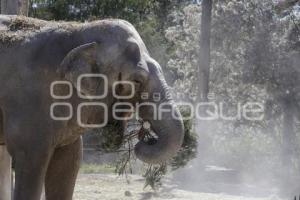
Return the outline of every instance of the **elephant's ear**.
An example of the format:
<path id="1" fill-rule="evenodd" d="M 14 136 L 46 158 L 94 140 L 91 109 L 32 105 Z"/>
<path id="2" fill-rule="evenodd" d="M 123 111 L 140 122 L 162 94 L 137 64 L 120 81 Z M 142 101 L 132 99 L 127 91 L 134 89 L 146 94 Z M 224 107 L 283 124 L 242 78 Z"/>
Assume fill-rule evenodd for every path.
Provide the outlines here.
<path id="1" fill-rule="evenodd" d="M 125 50 L 125 56 L 130 59 L 132 63 L 133 63 L 138 67 L 142 69 L 143 69 L 148 72 L 149 71 L 146 63 L 142 57 L 142 55 L 140 47 L 135 39 L 131 38 L 127 40 L 127 46 Z"/>
<path id="2" fill-rule="evenodd" d="M 80 89 L 79 93 L 80 92 L 86 95 L 96 95 L 97 91 L 97 87 L 99 86 L 99 79 L 93 77 L 89 77 L 83 78 L 80 82 L 80 87 L 79 87 L 78 83 L 78 79 L 81 75 L 94 74 L 98 72 L 97 61 L 97 50 L 100 46 L 95 42 L 85 44 L 75 48 L 69 52 L 62 62 L 58 71 L 62 76 L 73 84 L 75 88 Z"/>

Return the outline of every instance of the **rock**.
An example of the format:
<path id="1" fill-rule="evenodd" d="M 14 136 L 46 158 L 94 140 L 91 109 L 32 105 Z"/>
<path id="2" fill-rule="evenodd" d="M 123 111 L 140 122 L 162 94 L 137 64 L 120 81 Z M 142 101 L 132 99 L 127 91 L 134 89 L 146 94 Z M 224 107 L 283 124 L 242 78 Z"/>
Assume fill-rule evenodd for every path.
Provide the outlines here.
<path id="1" fill-rule="evenodd" d="M 125 196 L 130 197 L 132 196 L 132 193 L 129 191 L 125 191 Z"/>

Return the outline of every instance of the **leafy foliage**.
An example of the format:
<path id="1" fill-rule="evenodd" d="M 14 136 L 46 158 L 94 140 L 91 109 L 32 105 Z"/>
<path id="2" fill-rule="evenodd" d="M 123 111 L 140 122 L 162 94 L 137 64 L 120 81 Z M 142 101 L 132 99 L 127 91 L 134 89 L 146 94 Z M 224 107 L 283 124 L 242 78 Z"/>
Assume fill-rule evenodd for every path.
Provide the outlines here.
<path id="1" fill-rule="evenodd" d="M 197 140 L 198 138 L 196 134 L 193 130 L 193 124 L 192 120 L 184 120 L 184 132 L 185 132 L 184 136 L 184 140 L 182 146 L 182 147 L 175 157 L 170 161 L 170 165 L 172 166 L 172 170 L 176 170 L 176 169 L 185 167 L 188 163 L 188 162 L 192 160 L 196 157 L 197 153 Z M 186 118 L 190 115 L 190 111 L 186 109 L 181 108 L 181 113 L 184 118 Z"/>
<path id="2" fill-rule="evenodd" d="M 144 175 L 145 179 L 145 183 L 144 187 L 150 186 L 154 191 L 162 185 L 162 181 L 161 183 L 163 177 L 167 172 L 167 165 L 163 164 L 162 164 L 158 166 L 154 166 L 150 165 L 146 171 Z"/>
<path id="3" fill-rule="evenodd" d="M 149 186 L 153 189 L 159 188 L 162 184 L 162 180 L 163 176 L 167 173 L 167 167 L 171 166 L 172 170 L 175 170 L 179 168 L 182 168 L 187 165 L 189 161 L 190 161 L 196 157 L 197 143 L 197 138 L 195 134 L 192 130 L 192 120 L 184 120 L 185 130 L 184 141 L 182 146 L 178 154 L 168 163 L 163 163 L 159 165 L 148 165 L 148 166 L 143 176 L 145 177 L 145 187 Z M 119 151 L 120 156 L 116 166 L 115 172 L 120 175 L 130 173 L 132 173 L 132 168 L 133 164 L 131 163 L 136 160 L 132 151 L 134 146 L 134 142 L 138 136 L 137 133 L 141 130 L 133 130 L 126 134 L 123 143 L 123 147 L 121 151 Z M 180 109 L 182 116 L 186 117 L 190 114 L 188 110 Z M 146 130 L 145 135 L 146 133 L 145 137 L 149 142 L 153 136 Z M 142 128 L 142 124 L 138 126 Z M 109 135 L 106 136 L 110 137 Z"/>
<path id="4" fill-rule="evenodd" d="M 102 132 L 100 133 L 104 141 L 103 141 L 99 147 L 102 151 L 103 150 L 107 152 L 110 152 L 118 150 L 122 144 L 123 140 L 123 136 L 122 134 L 124 130 L 120 121 L 115 121 L 111 123 L 110 123 L 105 127 L 100 130 L 98 130 Z"/>

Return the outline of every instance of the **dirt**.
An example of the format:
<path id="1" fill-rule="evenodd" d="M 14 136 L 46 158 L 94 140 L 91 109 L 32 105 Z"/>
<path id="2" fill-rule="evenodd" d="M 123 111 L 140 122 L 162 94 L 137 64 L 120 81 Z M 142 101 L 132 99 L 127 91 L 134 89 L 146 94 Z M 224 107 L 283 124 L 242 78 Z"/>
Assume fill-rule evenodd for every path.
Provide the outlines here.
<path id="1" fill-rule="evenodd" d="M 77 200 L 96 200 L 100 199 L 111 200 L 144 200 L 153 199 L 160 200 L 164 199 L 181 200 L 284 200 L 274 196 L 263 198 L 254 198 L 249 197 L 235 196 L 223 194 L 218 194 L 195 192 L 180 189 L 175 185 L 167 181 L 164 185 L 164 187 L 157 192 L 155 192 L 149 188 L 143 189 L 144 181 L 142 177 L 136 175 L 132 175 L 128 176 L 128 182 L 125 177 L 120 177 L 116 175 L 112 174 L 80 174 L 76 185 L 74 199 Z"/>
<path id="2" fill-rule="evenodd" d="M 8 24 L 9 31 L 16 31 L 20 30 L 24 31 L 28 31 L 41 30 L 39 29 L 43 26 L 42 25 L 41 21 L 37 22 L 39 20 L 31 20 L 27 18 L 19 16 L 12 20 L 11 19 L 9 26 Z"/>
<path id="3" fill-rule="evenodd" d="M 2 31 L 0 33 L 0 42 L 6 44 L 11 44 L 18 41 L 22 41 L 28 33 L 32 33 L 33 32 L 38 31 L 47 24 L 44 21 L 40 20 L 35 20 L 31 18 L 27 18 L 20 16 L 16 16 L 18 17 L 13 17 L 0 19 L 0 26 Z"/>
<path id="4" fill-rule="evenodd" d="M 1 16 L 0 19 L 0 44 L 11 45 L 17 42 L 19 42 L 23 41 L 36 33 L 42 32 L 43 30 L 48 29 L 55 29 L 63 31 L 70 31 L 77 27 L 80 23 L 74 22 L 64 22 L 46 21 L 27 17 L 19 16 Z"/>

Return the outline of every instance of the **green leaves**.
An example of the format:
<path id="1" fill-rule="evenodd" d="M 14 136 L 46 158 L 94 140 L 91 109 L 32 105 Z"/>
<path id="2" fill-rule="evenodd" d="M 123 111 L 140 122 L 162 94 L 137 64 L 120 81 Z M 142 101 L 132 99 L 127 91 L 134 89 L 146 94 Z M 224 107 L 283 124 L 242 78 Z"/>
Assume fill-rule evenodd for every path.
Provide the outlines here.
<path id="1" fill-rule="evenodd" d="M 31 0 L 31 5 L 38 6 L 30 11 L 30 16 L 45 19 L 46 16 L 48 20 L 52 19 L 59 20 L 70 20 L 83 21 L 91 19 L 111 18 L 120 18 L 125 19 L 133 23 L 136 23 L 144 19 L 149 14 L 155 10 L 159 8 L 156 0 L 145 0 L 141 1 L 137 0 L 42 0 Z"/>
<path id="2" fill-rule="evenodd" d="M 172 168 L 172 170 L 176 170 L 176 169 L 185 167 L 188 163 L 190 161 L 196 157 L 197 153 L 197 140 L 198 138 L 195 132 L 193 132 L 193 119 L 188 119 L 190 120 L 184 120 L 184 132 L 185 130 L 184 140 L 182 146 L 180 150 L 175 157 L 171 160 L 170 164 Z M 190 115 L 190 111 L 182 108 L 180 111 L 183 117 L 186 118 Z"/>
<path id="3" fill-rule="evenodd" d="M 144 188 L 148 187 L 149 185 L 153 190 L 157 190 L 162 184 L 162 182 L 161 182 L 163 177 L 167 172 L 167 166 L 166 164 L 162 164 L 157 166 L 150 165 L 147 169 L 144 175 L 143 176 L 145 179 L 145 183 Z"/>

